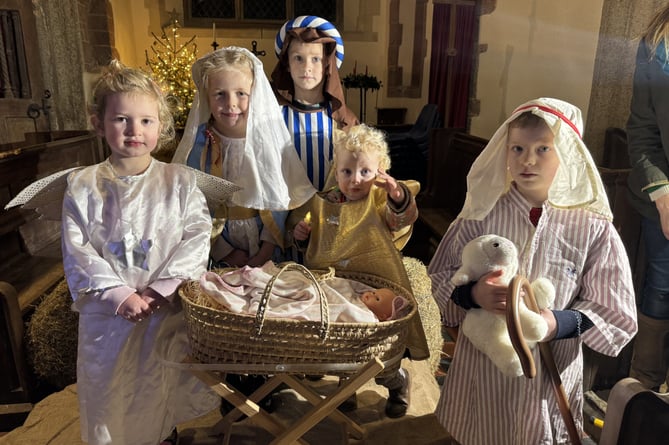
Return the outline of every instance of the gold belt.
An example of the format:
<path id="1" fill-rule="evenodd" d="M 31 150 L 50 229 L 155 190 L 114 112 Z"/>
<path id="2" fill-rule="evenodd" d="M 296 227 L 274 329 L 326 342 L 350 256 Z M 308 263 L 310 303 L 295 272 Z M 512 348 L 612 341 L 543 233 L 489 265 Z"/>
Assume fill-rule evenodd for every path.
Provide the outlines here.
<path id="1" fill-rule="evenodd" d="M 229 220 L 241 220 L 253 218 L 259 215 L 259 211 L 255 209 L 246 208 L 237 206 L 233 207 L 228 207 L 225 217 Z"/>

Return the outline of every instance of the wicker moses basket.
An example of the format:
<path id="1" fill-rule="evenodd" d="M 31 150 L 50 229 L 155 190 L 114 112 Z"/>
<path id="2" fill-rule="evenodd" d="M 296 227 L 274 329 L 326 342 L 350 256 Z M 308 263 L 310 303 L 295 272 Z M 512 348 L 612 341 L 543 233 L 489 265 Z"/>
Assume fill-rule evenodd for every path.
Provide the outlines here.
<path id="1" fill-rule="evenodd" d="M 228 372 L 256 374 L 323 374 L 344 376 L 353 374 L 376 356 L 386 366 L 380 375 L 386 375 L 397 370 L 405 350 L 409 323 L 417 310 L 417 304 L 410 291 L 394 283 L 375 275 L 347 271 L 323 273 L 313 272 L 296 263 L 285 264 L 268 284 L 265 289 L 256 316 L 229 312 L 202 292 L 198 281 L 190 280 L 180 287 L 179 291 L 183 304 L 192 357 L 203 364 L 219 364 Z M 411 308 L 407 315 L 399 319 L 372 323 L 329 322 L 326 298 L 318 282 L 329 279 L 333 273 L 340 277 L 362 282 L 374 288 L 387 287 L 410 300 Z M 275 279 L 285 270 L 297 270 L 309 279 L 319 295 L 321 307 L 321 320 L 317 321 L 282 318 L 265 318 L 265 309 Z"/>

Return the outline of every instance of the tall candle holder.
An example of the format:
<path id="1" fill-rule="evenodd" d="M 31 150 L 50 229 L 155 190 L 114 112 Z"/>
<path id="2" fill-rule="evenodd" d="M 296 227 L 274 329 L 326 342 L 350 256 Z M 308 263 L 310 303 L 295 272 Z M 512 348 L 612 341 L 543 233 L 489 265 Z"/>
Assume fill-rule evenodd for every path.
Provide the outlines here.
<path id="1" fill-rule="evenodd" d="M 360 97 L 360 108 L 359 117 L 361 122 L 366 122 L 367 95 L 368 90 L 374 91 L 378 91 L 382 85 L 381 81 L 376 78 L 376 76 L 369 74 L 367 68 L 365 70 L 365 74 L 360 74 L 356 73 L 357 61 L 353 71 L 353 72 L 345 76 L 342 80 L 342 84 L 347 91 L 350 88 L 355 89 L 359 89 Z"/>
<path id="2" fill-rule="evenodd" d="M 219 45 L 216 41 L 216 23 L 214 22 L 212 22 L 212 40 L 213 40 L 210 46 L 213 48 L 213 52 L 214 50 L 215 52 Z"/>

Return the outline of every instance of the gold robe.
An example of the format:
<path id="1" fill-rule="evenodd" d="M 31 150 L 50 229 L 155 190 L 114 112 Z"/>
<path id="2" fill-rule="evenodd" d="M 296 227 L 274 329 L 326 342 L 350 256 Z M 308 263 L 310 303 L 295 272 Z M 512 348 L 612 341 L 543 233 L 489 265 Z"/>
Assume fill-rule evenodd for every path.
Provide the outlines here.
<path id="1" fill-rule="evenodd" d="M 309 202 L 291 214 L 288 227 L 294 227 L 309 211 L 311 215 L 311 233 L 304 259 L 305 266 L 311 269 L 323 269 L 333 267 L 337 270 L 346 270 L 367 273 L 379 276 L 398 284 L 411 291 L 411 285 L 396 243 L 403 247 L 410 234 L 411 224 L 397 232 L 390 232 L 386 222 L 387 194 L 384 189 L 373 186 L 367 198 L 356 201 L 337 203 L 329 202 L 320 192 L 313 196 Z M 411 322 L 407 347 L 413 360 L 420 360 L 429 358 L 429 350 L 419 315 L 417 311 Z M 403 181 L 414 196 L 420 187 L 417 181 Z"/>

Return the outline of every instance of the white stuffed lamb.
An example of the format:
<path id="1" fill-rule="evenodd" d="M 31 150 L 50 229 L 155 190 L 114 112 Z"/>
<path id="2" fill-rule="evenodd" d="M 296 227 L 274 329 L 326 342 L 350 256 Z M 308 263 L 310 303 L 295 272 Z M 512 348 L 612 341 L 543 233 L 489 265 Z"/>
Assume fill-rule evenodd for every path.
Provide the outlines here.
<path id="1" fill-rule="evenodd" d="M 504 271 L 499 281 L 507 285 L 518 272 L 518 252 L 516 246 L 509 239 L 493 234 L 478 237 L 466 244 L 462 253 L 462 265 L 450 279 L 457 287 L 477 280 L 487 273 L 498 270 Z M 504 315 L 495 314 L 479 308 L 468 310 L 460 330 L 472 343 L 475 347 L 488 356 L 499 369 L 508 377 L 517 377 L 523 375 L 520 360 L 511 343 Z M 521 301 L 518 308 L 523 334 L 530 349 L 546 335 L 548 327 L 544 319 L 538 314 L 532 311 Z M 544 278 L 540 278 L 531 283 L 539 309 L 552 306 L 555 296 L 555 289 L 551 282 Z"/>

